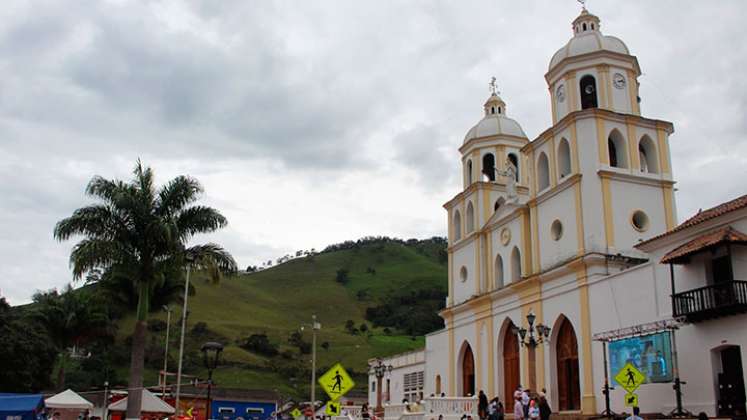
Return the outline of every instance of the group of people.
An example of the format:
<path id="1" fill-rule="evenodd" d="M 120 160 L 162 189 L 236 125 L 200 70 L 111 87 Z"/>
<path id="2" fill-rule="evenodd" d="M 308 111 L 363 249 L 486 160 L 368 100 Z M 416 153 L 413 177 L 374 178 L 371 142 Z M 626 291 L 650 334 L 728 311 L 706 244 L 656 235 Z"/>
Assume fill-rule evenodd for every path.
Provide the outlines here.
<path id="1" fill-rule="evenodd" d="M 534 393 L 528 389 L 523 389 L 520 385 L 513 395 L 514 403 L 513 412 L 515 420 L 549 420 L 552 411 L 546 397 L 544 388 L 540 393 Z M 478 413 L 481 420 L 503 420 L 505 416 L 505 409 L 498 396 L 489 401 L 485 393 L 481 389 L 478 396 Z"/>

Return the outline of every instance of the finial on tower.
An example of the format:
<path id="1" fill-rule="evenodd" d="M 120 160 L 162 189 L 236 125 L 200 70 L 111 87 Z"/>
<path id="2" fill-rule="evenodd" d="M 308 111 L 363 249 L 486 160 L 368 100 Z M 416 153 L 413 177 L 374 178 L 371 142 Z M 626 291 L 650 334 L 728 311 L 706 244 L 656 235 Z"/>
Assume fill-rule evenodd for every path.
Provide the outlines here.
<path id="1" fill-rule="evenodd" d="M 492 77 L 491 80 L 490 84 L 489 82 L 489 87 L 491 94 L 496 95 L 500 94 L 500 91 L 498 91 L 496 81 L 496 77 Z"/>
<path id="2" fill-rule="evenodd" d="M 585 5 L 587 0 L 577 0 L 578 2 L 579 3 L 580 3 L 582 7 L 582 11 L 585 11 L 586 9 Z"/>

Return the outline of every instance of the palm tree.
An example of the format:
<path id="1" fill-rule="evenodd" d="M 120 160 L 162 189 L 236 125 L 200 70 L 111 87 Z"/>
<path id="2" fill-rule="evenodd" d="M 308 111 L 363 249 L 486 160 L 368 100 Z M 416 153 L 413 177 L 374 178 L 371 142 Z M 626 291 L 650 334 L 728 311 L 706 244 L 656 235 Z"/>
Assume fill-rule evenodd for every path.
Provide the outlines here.
<path id="1" fill-rule="evenodd" d="M 109 334 L 113 335 L 112 327 L 107 312 L 99 299 L 87 290 L 81 290 L 73 291 L 69 284 L 61 294 L 56 290 L 34 293 L 33 300 L 36 304 L 31 315 L 46 329 L 51 343 L 57 352 L 59 358 L 56 385 L 58 391 L 64 390 L 66 369 L 75 350 L 84 345 L 91 339 Z"/>
<path id="2" fill-rule="evenodd" d="M 53 235 L 58 240 L 63 241 L 79 235 L 85 237 L 72 249 L 70 261 L 75 279 L 81 279 L 84 274 L 100 269 L 105 277 L 128 280 L 127 286 L 137 290 L 136 321 L 132 339 L 127 418 L 140 418 L 147 319 L 155 291 L 183 276 L 183 269 L 188 263 L 197 270 L 206 270 L 214 281 L 218 281 L 222 272 L 235 272 L 237 268 L 235 261 L 227 251 L 215 244 L 186 246 L 195 234 L 212 232 L 227 225 L 227 219 L 213 208 L 194 204 L 203 191 L 198 181 L 188 176 L 178 176 L 159 188 L 154 185 L 152 168 L 144 168 L 139 159 L 133 171 L 134 175 L 132 181 L 108 180 L 96 175 L 88 184 L 85 192 L 99 202 L 78 209 L 69 217 L 58 222 Z"/>

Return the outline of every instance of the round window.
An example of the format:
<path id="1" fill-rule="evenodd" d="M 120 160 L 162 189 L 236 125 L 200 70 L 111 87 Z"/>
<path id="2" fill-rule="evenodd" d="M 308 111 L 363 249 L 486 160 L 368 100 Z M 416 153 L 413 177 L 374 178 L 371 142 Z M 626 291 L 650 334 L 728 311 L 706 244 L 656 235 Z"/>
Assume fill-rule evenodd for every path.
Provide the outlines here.
<path id="1" fill-rule="evenodd" d="M 648 216 L 644 212 L 640 210 L 636 210 L 631 217 L 631 223 L 636 230 L 643 232 L 649 229 L 649 220 Z"/>
<path id="2" fill-rule="evenodd" d="M 563 232 L 563 227 L 562 223 L 558 220 L 556 219 L 551 225 L 551 236 L 553 240 L 557 241 L 562 238 Z"/>
<path id="3" fill-rule="evenodd" d="M 468 274 L 466 267 L 462 266 L 460 270 L 460 278 L 462 282 L 465 282 L 467 280 Z"/>

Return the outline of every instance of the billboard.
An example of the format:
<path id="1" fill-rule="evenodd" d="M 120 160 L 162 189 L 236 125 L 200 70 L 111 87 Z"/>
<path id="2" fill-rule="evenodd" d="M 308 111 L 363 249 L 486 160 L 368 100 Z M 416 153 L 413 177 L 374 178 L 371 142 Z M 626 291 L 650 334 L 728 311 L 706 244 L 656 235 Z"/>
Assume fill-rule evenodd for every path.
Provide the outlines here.
<path id="1" fill-rule="evenodd" d="M 655 334 L 612 341 L 608 343 L 608 358 L 612 385 L 619 385 L 613 378 L 629 361 L 647 377 L 644 383 L 660 383 L 673 381 L 671 340 L 669 332 L 661 332 Z"/>

